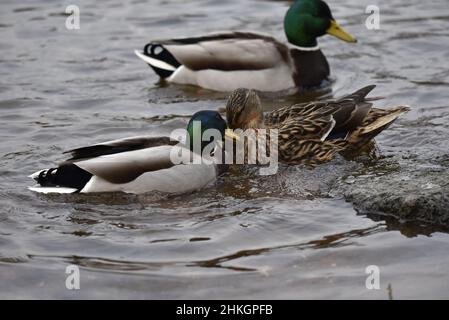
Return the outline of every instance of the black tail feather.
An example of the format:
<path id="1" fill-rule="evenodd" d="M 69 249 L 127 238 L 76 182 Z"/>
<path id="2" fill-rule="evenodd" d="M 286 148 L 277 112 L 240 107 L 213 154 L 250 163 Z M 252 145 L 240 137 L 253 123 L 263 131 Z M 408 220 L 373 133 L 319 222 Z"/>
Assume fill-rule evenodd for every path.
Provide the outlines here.
<path id="1" fill-rule="evenodd" d="M 181 65 L 171 53 L 161 45 L 156 43 L 150 43 L 145 46 L 143 51 L 145 55 L 150 57 L 167 63 L 172 66 L 176 69 Z M 153 65 L 149 64 L 158 75 L 162 78 L 167 78 L 172 75 L 173 71 L 160 68 Z"/>
<path id="2" fill-rule="evenodd" d="M 58 186 L 78 189 L 79 191 L 84 188 L 84 187 L 92 177 L 92 174 L 80 168 L 74 164 L 65 164 L 57 168 L 53 168 L 40 172 L 39 176 L 35 179 L 41 186 L 46 187 L 53 187 Z"/>

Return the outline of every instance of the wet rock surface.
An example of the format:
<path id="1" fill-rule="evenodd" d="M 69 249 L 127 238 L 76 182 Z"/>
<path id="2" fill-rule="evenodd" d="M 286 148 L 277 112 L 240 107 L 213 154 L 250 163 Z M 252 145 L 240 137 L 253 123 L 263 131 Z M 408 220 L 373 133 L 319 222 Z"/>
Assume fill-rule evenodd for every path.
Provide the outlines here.
<path id="1" fill-rule="evenodd" d="M 449 170 L 448 166 L 449 156 L 441 156 L 434 159 L 393 158 L 380 160 L 367 171 L 366 167 L 361 169 L 355 174 L 339 178 L 332 193 L 343 195 L 345 199 L 353 204 L 359 214 L 380 214 L 391 215 L 401 220 L 408 221 L 416 221 L 433 224 L 449 226 Z"/>

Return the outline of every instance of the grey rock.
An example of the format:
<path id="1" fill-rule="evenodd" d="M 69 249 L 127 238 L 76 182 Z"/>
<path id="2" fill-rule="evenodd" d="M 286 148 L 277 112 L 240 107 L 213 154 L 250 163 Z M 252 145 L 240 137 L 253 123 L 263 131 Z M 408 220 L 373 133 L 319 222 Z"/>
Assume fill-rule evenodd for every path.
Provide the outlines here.
<path id="1" fill-rule="evenodd" d="M 363 168 L 356 174 L 338 179 L 333 192 L 344 196 L 347 201 L 351 202 L 360 214 L 380 214 L 391 215 L 401 220 L 408 221 L 419 221 L 432 224 L 449 226 L 449 169 L 446 156 L 431 160 L 415 159 L 386 159 L 378 161 L 374 166 Z M 367 170 L 371 174 L 365 174 Z"/>

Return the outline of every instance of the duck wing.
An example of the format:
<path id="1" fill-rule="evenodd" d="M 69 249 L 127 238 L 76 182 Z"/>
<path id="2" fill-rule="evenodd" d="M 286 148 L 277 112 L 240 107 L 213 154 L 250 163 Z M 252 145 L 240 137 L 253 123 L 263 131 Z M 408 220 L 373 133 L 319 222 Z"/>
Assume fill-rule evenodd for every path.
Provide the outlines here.
<path id="1" fill-rule="evenodd" d="M 329 101 L 329 104 L 339 109 L 333 115 L 336 122 L 335 128 L 333 130 L 330 137 L 340 135 L 347 135 L 348 133 L 353 131 L 363 124 L 364 119 L 366 118 L 372 107 L 372 103 L 366 101 L 365 98 L 371 90 L 375 89 L 375 85 L 371 85 L 360 89 L 355 92 L 333 101 Z"/>
<path id="2" fill-rule="evenodd" d="M 113 154 L 147 148 L 166 145 L 174 145 L 179 142 L 172 140 L 168 137 L 160 136 L 138 136 L 129 138 L 114 140 L 102 143 L 70 150 L 64 152 L 64 154 L 70 154 L 71 158 L 66 161 L 71 162 L 75 160 L 93 158 L 105 155 Z"/>
<path id="3" fill-rule="evenodd" d="M 338 109 L 328 105 L 324 102 L 318 103 L 313 103 L 297 105 L 272 113 L 268 121 L 282 121 L 275 126 L 279 131 L 278 140 L 278 145 L 279 155 L 282 161 L 292 164 L 304 164 L 312 166 L 331 160 L 336 154 L 344 149 L 347 145 L 347 141 L 342 139 L 338 139 L 331 141 L 325 141 L 330 132 L 332 131 L 336 123 L 332 116 Z"/>
<path id="4" fill-rule="evenodd" d="M 314 138 L 324 141 L 335 126 L 336 123 L 333 116 L 337 109 L 320 104 L 313 103 L 305 106 L 293 106 L 289 111 L 279 115 L 277 120 L 282 120 L 276 126 L 279 130 L 279 138 L 284 141 L 291 140 L 301 140 Z M 273 121 L 272 117 L 269 121 Z"/>
<path id="5" fill-rule="evenodd" d="M 331 115 L 339 110 L 335 106 L 329 105 L 328 101 L 317 101 L 313 102 L 296 104 L 290 106 L 286 106 L 270 112 L 264 115 L 264 121 L 265 125 L 269 127 L 273 126 L 277 127 L 282 125 L 285 121 L 298 121 L 311 120 L 315 119 L 318 120 L 326 117 L 330 121 L 329 115 Z"/>
<path id="6" fill-rule="evenodd" d="M 122 184 L 130 182 L 147 172 L 156 171 L 170 168 L 175 166 L 170 157 L 173 146 L 163 145 L 154 147 L 140 149 L 116 153 L 99 156 L 84 160 L 75 161 L 73 164 L 93 175 L 101 178 L 111 183 L 118 184 Z"/>
<path id="7" fill-rule="evenodd" d="M 289 61 L 289 51 L 288 47 L 269 36 L 247 32 L 229 32 L 209 35 L 198 37 L 154 41 L 146 45 L 142 54 L 151 59 L 146 59 L 136 52 L 136 54 L 148 63 L 154 68 L 169 71 L 169 75 L 181 65 L 195 71 L 208 69 L 212 69 L 225 71 L 242 70 L 259 70 L 276 67 L 279 63 Z"/>
<path id="8" fill-rule="evenodd" d="M 366 101 L 365 97 L 376 86 L 372 85 L 358 90 L 337 100 L 328 100 L 297 104 L 296 105 L 284 107 L 269 113 L 265 116 L 265 124 L 268 126 L 276 125 L 293 118 L 297 118 L 301 121 L 309 120 L 317 124 L 321 123 L 320 118 L 325 122 L 329 121 L 328 115 L 332 115 L 332 119 L 336 122 L 331 131 L 327 137 L 331 139 L 344 138 L 351 132 L 363 125 L 365 119 L 372 108 L 372 103 Z"/>

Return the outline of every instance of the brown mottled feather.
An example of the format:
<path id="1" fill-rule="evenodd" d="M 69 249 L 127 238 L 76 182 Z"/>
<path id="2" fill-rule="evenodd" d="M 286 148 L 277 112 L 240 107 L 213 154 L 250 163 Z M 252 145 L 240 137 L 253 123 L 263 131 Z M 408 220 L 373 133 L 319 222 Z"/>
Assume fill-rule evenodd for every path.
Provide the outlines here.
<path id="1" fill-rule="evenodd" d="M 345 149 L 345 154 L 354 153 L 365 145 L 381 132 L 386 129 L 402 114 L 409 111 L 411 108 L 404 106 L 400 106 L 398 107 L 386 110 L 375 108 L 372 109 L 364 120 L 362 125 L 348 135 L 347 139 L 349 143 L 346 151 Z"/>
<path id="2" fill-rule="evenodd" d="M 410 109 L 406 107 L 398 107 L 387 110 L 375 108 L 364 98 L 376 87 L 371 85 L 360 89 L 353 93 L 338 99 L 297 104 L 280 108 L 265 115 L 265 117 L 259 116 L 259 127 L 274 128 L 279 130 L 278 145 L 280 160 L 289 163 L 299 163 L 314 165 L 331 160 L 338 153 L 353 152 L 359 150 L 383 130 L 387 128 L 403 113 Z M 227 105 L 228 119 L 233 120 L 232 112 L 237 111 L 245 115 L 251 114 L 250 109 L 256 107 L 246 101 L 243 108 L 231 103 Z M 329 134 L 347 138 L 343 139 L 324 140 Z M 241 122 L 249 119 L 243 118 L 237 127 L 242 126 Z M 234 125 L 231 120 L 230 127 Z M 254 123 L 254 117 L 250 120 Z M 239 100 L 234 97 L 235 101 Z"/>
<path id="3" fill-rule="evenodd" d="M 307 119 L 317 119 L 334 113 L 339 109 L 334 106 L 329 105 L 327 102 L 314 102 L 312 103 L 307 103 L 297 104 L 290 106 L 286 106 L 271 112 L 265 115 L 264 121 L 267 126 L 271 126 L 276 125 L 285 121 L 288 119 L 296 118 Z"/>
<path id="4" fill-rule="evenodd" d="M 279 154 L 281 161 L 293 164 L 304 164 L 314 166 L 331 160 L 335 155 L 346 147 L 348 142 L 342 139 L 331 141 L 322 141 L 318 139 L 312 139 L 308 140 L 291 140 L 287 142 L 283 141 L 279 141 Z"/>

